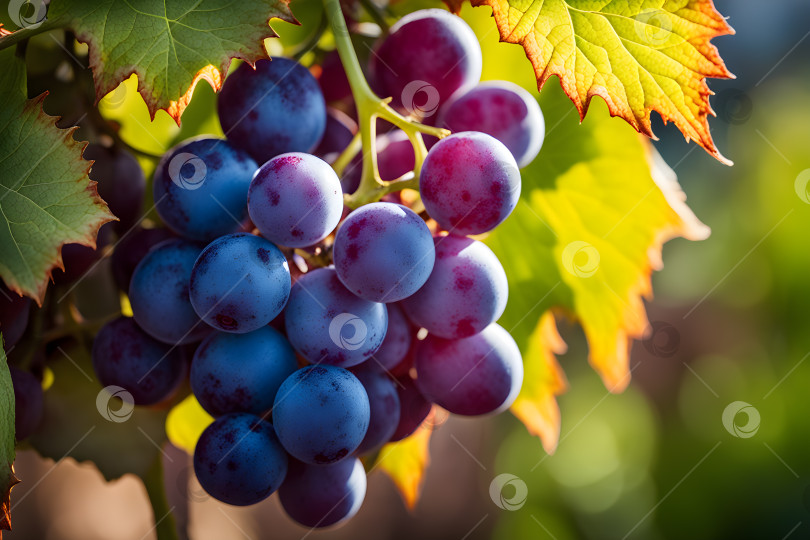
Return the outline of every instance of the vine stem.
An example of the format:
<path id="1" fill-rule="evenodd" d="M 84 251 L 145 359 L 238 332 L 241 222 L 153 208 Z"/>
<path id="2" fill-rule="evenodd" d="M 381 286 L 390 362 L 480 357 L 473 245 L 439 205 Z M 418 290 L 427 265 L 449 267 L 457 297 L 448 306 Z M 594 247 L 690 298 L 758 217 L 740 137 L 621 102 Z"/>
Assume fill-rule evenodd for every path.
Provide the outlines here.
<path id="1" fill-rule="evenodd" d="M 164 485 L 162 456 L 159 452 L 153 463 L 147 471 L 142 477 L 153 511 L 155 523 L 154 529 L 158 540 L 180 540 L 175 526 L 175 522 L 173 514 L 174 507 L 169 507 Z"/>
<path id="2" fill-rule="evenodd" d="M 338 172 L 342 172 L 346 165 L 361 149 L 365 151 L 361 181 L 358 188 L 354 193 L 345 195 L 345 204 L 351 208 L 356 208 L 364 204 L 377 201 L 386 194 L 406 188 L 418 189 L 418 179 L 422 164 L 427 154 L 427 149 L 420 134 L 427 134 L 442 138 L 450 134 L 448 130 L 425 125 L 409 120 L 398 113 L 389 105 L 391 98 L 382 99 L 375 95 L 368 84 L 358 61 L 340 5 L 340 0 L 323 0 L 327 18 L 329 19 L 338 52 L 351 88 L 357 111 L 361 145 L 352 144 L 341 154 L 336 163 Z M 379 116 L 405 132 L 413 146 L 416 160 L 414 171 L 394 181 L 383 181 L 379 174 L 376 147 L 376 120 Z"/>

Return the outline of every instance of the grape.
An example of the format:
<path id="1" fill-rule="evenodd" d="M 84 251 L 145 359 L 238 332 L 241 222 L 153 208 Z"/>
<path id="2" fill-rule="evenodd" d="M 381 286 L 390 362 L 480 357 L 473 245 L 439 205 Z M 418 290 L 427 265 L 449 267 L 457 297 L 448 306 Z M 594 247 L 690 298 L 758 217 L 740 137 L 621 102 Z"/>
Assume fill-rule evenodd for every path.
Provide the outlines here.
<path id="1" fill-rule="evenodd" d="M 406 375 L 397 379 L 398 384 L 397 389 L 400 401 L 400 415 L 399 422 L 390 439 L 392 443 L 403 439 L 414 433 L 431 412 L 432 405 L 421 393 L 413 380 L 410 376 Z"/>
<path id="2" fill-rule="evenodd" d="M 93 269 L 100 258 L 104 247 L 108 244 L 111 238 L 111 222 L 100 227 L 96 239 L 96 248 L 74 243 L 63 245 L 61 251 L 62 261 L 64 266 L 64 270 L 54 269 L 52 273 L 52 279 L 56 285 L 68 285 L 82 278 Z"/>
<path id="3" fill-rule="evenodd" d="M 193 392 L 204 409 L 215 417 L 234 412 L 246 412 L 262 416 L 271 409 L 278 389 L 284 380 L 298 368 L 294 351 L 286 339 L 278 332 L 267 325 L 247 334 L 214 333 L 204 340 L 197 349 L 191 366 L 190 381 Z"/>
<path id="4" fill-rule="evenodd" d="M 251 219 L 264 237 L 278 244 L 291 247 L 306 247 L 320 242 L 334 230 L 340 220 L 343 209 L 343 195 L 339 179 L 331 167 L 324 161 L 310 154 L 298 153 L 287 153 L 275 157 L 261 166 L 252 180 L 248 194 L 248 208 Z"/>
<path id="5" fill-rule="evenodd" d="M 31 305 L 31 300 L 9 290 L 1 280 L 0 282 L 0 332 L 2 336 L 4 349 L 8 351 L 17 343 L 24 333 L 27 326 Z"/>
<path id="6" fill-rule="evenodd" d="M 36 431 L 43 419 L 44 407 L 44 400 L 42 387 L 40 381 L 31 373 L 20 369 L 14 366 L 9 366 L 15 401 L 15 440 L 21 441 L 27 438 Z"/>
<path id="7" fill-rule="evenodd" d="M 442 107 L 439 125 L 455 132 L 475 131 L 489 134 L 504 144 L 511 151 L 520 169 L 533 161 L 539 152 L 543 142 L 545 131 L 544 119 L 539 105 L 529 92 L 511 82 L 503 81 L 492 81 L 482 83 L 462 95 L 456 97 Z"/>
<path id="8" fill-rule="evenodd" d="M 132 276 L 138 264 L 155 245 L 175 237 L 169 229 L 163 228 L 155 228 L 147 229 L 138 227 L 132 230 L 120 239 L 116 245 L 111 257 L 111 270 L 117 286 L 123 291 L 128 292 Z"/>
<path id="9" fill-rule="evenodd" d="M 178 387 L 185 375 L 185 366 L 179 350 L 157 341 L 141 329 L 132 318 L 120 317 L 104 325 L 95 338 L 92 349 L 93 368 L 102 386 L 120 386 L 131 394 L 136 405 L 151 405 L 168 399 Z"/>
<path id="10" fill-rule="evenodd" d="M 461 18 L 441 9 L 427 9 L 414 12 L 400 19 L 390 30 L 390 34 L 379 43 L 370 57 L 370 79 L 377 93 L 383 97 L 393 96 L 392 105 L 411 113 L 420 113 L 424 116 L 430 116 L 440 104 L 448 100 L 454 93 L 471 87 L 479 81 L 482 71 L 482 58 L 480 45 L 473 31 Z"/>
<path id="11" fill-rule="evenodd" d="M 454 134 L 438 142 L 429 152 L 420 173 L 420 190 L 425 208 L 431 217 L 443 228 L 452 234 L 461 235 L 479 234 L 492 230 L 510 214 L 517 204 L 520 193 L 521 178 L 515 159 L 506 147 L 496 139 L 487 134 L 474 132 L 463 132 Z"/>
<path id="12" fill-rule="evenodd" d="M 436 249 L 436 262 L 429 278 L 423 287 L 412 296 L 402 301 L 403 310 L 413 322 L 435 336 L 451 339 L 471 336 L 481 331 L 500 317 L 506 306 L 508 291 L 507 278 L 502 266 L 491 249 L 481 242 L 464 237 L 443 236 L 434 238 Z"/>
<path id="13" fill-rule="evenodd" d="M 408 207 L 391 203 L 372 203 L 353 211 L 338 230 L 333 247 L 333 257 L 338 276 L 348 289 L 362 298 L 379 302 L 394 302 L 410 296 L 425 283 L 433 267 L 435 255 L 430 231 L 424 221 Z"/>
<path id="14" fill-rule="evenodd" d="M 337 50 L 333 50 L 326 54 L 321 63 L 321 72 L 318 78 L 319 86 L 323 94 L 325 101 L 332 102 L 351 100 L 352 96 L 350 84 L 347 77 L 342 63 Z"/>
<path id="15" fill-rule="evenodd" d="M 300 277 L 293 287 L 285 313 L 285 324 L 288 338 L 295 349 L 310 362 L 346 367 L 356 365 L 366 360 L 380 348 L 386 333 L 388 317 L 386 307 L 382 304 L 362 299 L 349 292 L 338 279 L 335 269 L 330 267 L 313 270 Z"/>
<path id="16" fill-rule="evenodd" d="M 210 137 L 202 137 L 181 143 L 165 154 L 155 171 L 153 191 L 156 209 L 164 223 L 178 234 L 192 240 L 208 242 L 220 236 L 238 230 L 247 214 L 247 191 L 257 165 L 239 146 L 233 146 L 224 140 Z"/>
<path id="17" fill-rule="evenodd" d="M 197 443 L 193 458 L 195 474 L 204 490 L 218 500 L 232 505 L 245 506 L 255 504 L 265 499 L 278 489 L 284 480 L 288 470 L 288 458 L 280 444 L 271 424 L 254 415 L 243 413 L 233 413 L 218 418 L 204 430 Z"/>
<path id="18" fill-rule="evenodd" d="M 416 345 L 419 341 L 415 335 L 411 339 L 409 349 L 401 361 L 389 369 L 389 375 L 398 379 L 409 375 L 414 362 L 414 357 Z"/>
<path id="19" fill-rule="evenodd" d="M 388 370 L 392 368 L 400 362 L 405 356 L 409 349 L 412 337 L 412 329 L 409 323 L 398 304 L 387 304 L 388 320 L 388 327 L 382 344 L 373 357 L 379 365 Z"/>
<path id="20" fill-rule="evenodd" d="M 306 527 L 319 528 L 334 525 L 349 519 L 355 515 L 361 506 L 365 496 L 367 484 L 366 473 L 362 463 L 357 458 L 351 458 L 333 464 L 317 466 L 303 463 L 294 459 L 290 459 L 287 476 L 279 491 L 279 499 L 286 513 L 297 522 Z"/>
<path id="21" fill-rule="evenodd" d="M 378 168 L 382 180 L 390 181 L 398 179 L 403 175 L 414 170 L 415 164 L 415 156 L 412 144 L 406 133 L 400 130 L 396 130 L 377 138 Z"/>
<path id="22" fill-rule="evenodd" d="M 351 370 L 362 384 L 368 396 L 370 407 L 370 419 L 368 429 L 364 438 L 356 451 L 358 455 L 368 453 L 377 449 L 390 440 L 399 422 L 400 414 L 400 402 L 395 383 L 386 374 L 380 366 L 367 362 L 355 367 Z"/>
<path id="23" fill-rule="evenodd" d="M 332 366 L 319 365 L 302 368 L 286 379 L 277 392 L 273 409 L 273 421 L 279 440 L 289 454 L 308 464 L 329 464 L 344 458 L 357 449 L 368 429 L 370 417 L 369 399 L 361 382 L 347 370 Z"/>
<path id="24" fill-rule="evenodd" d="M 110 210 L 120 221 L 113 223 L 113 228 L 119 235 L 123 235 L 138 223 L 142 216 L 141 204 L 144 197 L 146 182 L 143 171 L 135 157 L 128 152 L 117 147 L 106 147 L 96 144 L 90 144 L 84 151 L 83 158 L 90 160 L 95 160 L 89 173 L 89 178 L 97 182 L 97 192 L 108 205 Z"/>
<path id="25" fill-rule="evenodd" d="M 256 62 L 254 70 L 248 63 L 243 63 L 226 79 L 218 99 L 218 112 L 225 135 L 236 147 L 243 148 L 260 164 L 280 154 L 290 152 L 311 152 L 317 145 L 324 133 L 326 121 L 326 110 L 324 98 L 316 80 L 306 68 L 295 61 L 287 58 L 275 57 L 272 61 L 263 59 Z"/>
<path id="26" fill-rule="evenodd" d="M 189 297 L 189 281 L 194 264 L 201 251 L 200 247 L 187 241 L 178 239 L 165 241 L 150 250 L 135 269 L 130 283 L 129 296 L 134 319 L 142 329 L 159 341 L 173 345 L 197 342 L 207 335 L 211 329 L 201 321 L 191 304 Z"/>
<path id="27" fill-rule="evenodd" d="M 415 363 L 417 374 L 417 385 L 426 398 L 436 403 L 451 413 L 470 416 L 501 412 L 510 406 L 519 393 L 523 378 L 523 366 L 520 352 L 514 340 L 508 332 L 497 324 L 491 324 L 480 333 L 467 338 L 448 340 L 431 335 L 417 345 Z"/>
<path id="28" fill-rule="evenodd" d="M 282 311 L 289 297 L 291 282 L 290 273 L 286 259 L 276 246 L 264 239 L 247 233 L 236 233 L 219 238 L 207 246 L 202 252 L 194 265 L 191 276 L 190 289 L 191 302 L 196 312 L 203 320 L 216 329 L 237 333 L 247 333 L 266 325 Z"/>
<path id="29" fill-rule="evenodd" d="M 313 153 L 329 163 L 333 163 L 340 153 L 349 146 L 358 128 L 356 122 L 342 111 L 327 106 L 327 114 L 325 131 L 323 137 Z"/>

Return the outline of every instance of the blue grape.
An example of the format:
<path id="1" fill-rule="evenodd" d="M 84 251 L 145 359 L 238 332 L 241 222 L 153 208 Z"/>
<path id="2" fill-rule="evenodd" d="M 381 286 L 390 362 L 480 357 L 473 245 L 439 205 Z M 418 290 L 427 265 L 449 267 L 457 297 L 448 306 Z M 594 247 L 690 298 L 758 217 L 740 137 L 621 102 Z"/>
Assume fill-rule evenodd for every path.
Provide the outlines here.
<path id="1" fill-rule="evenodd" d="M 441 236 L 434 238 L 436 249 L 436 262 L 430 277 L 421 289 L 401 303 L 406 314 L 415 324 L 428 330 L 430 334 L 448 339 L 466 337 L 476 334 L 498 319 L 502 315 L 507 303 L 508 284 L 505 272 L 493 251 L 481 242 L 464 237 Z"/>
<path id="2" fill-rule="evenodd" d="M 452 234 L 461 235 L 481 234 L 492 230 L 505 219 L 516 207 L 520 195 L 521 179 L 517 163 L 508 148 L 490 135 L 474 132 L 463 132 L 454 134 L 436 143 L 429 152 L 420 173 L 420 192 L 427 212 L 443 228 Z"/>
<path id="3" fill-rule="evenodd" d="M 358 129 L 356 122 L 350 117 L 341 111 L 327 106 L 327 115 L 325 132 L 323 137 L 317 147 L 312 153 L 331 164 L 338 157 L 339 153 L 348 147 Z"/>
<path id="4" fill-rule="evenodd" d="M 260 164 L 280 154 L 290 152 L 311 152 L 318 144 L 324 133 L 326 122 L 326 108 L 324 98 L 316 80 L 306 68 L 293 60 L 276 56 L 271 60 L 258 60 L 255 65 L 255 70 L 247 63 L 240 65 L 226 80 L 218 99 L 218 112 L 225 135 L 236 147 L 243 148 Z"/>
<path id="5" fill-rule="evenodd" d="M 300 277 L 293 286 L 285 313 L 285 321 L 287 336 L 294 348 L 310 362 L 346 367 L 356 365 L 366 360 L 380 348 L 386 333 L 388 317 L 385 305 L 360 298 L 348 291 L 338 279 L 335 269 L 330 267 L 313 270 Z"/>
<path id="6" fill-rule="evenodd" d="M 264 239 L 247 233 L 236 233 L 219 238 L 207 246 L 198 257 L 191 274 L 190 289 L 191 302 L 196 312 L 206 323 L 219 330 L 237 333 L 248 333 L 270 323 L 283 309 L 289 296 L 291 283 L 290 273 L 286 259 L 276 246 Z"/>
<path id="7" fill-rule="evenodd" d="M 359 459 L 352 458 L 328 465 L 310 465 L 290 458 L 287 476 L 279 491 L 279 499 L 286 513 L 294 520 L 305 527 L 316 528 L 328 527 L 348 520 L 358 512 L 365 497 L 367 482 L 365 469 Z"/>
<path id="8" fill-rule="evenodd" d="M 96 144 L 89 144 L 83 154 L 83 158 L 94 161 L 88 176 L 92 180 L 97 182 L 97 192 L 107 204 L 110 210 L 120 221 L 113 223 L 113 228 L 118 234 L 123 235 L 138 223 L 142 216 L 142 205 L 146 183 L 144 173 L 137 160 L 131 153 L 117 147 L 106 147 Z"/>
<path id="9" fill-rule="evenodd" d="M 129 291 L 129 297 L 134 318 L 140 327 L 156 339 L 174 345 L 197 342 L 210 332 L 210 328 L 200 320 L 191 304 L 189 297 L 189 281 L 194 264 L 201 251 L 199 246 L 183 240 L 167 240 L 150 250 L 136 268 L 131 280 Z"/>
<path id="10" fill-rule="evenodd" d="M 545 132 L 544 118 L 538 103 L 527 91 L 511 82 L 503 81 L 489 81 L 480 84 L 462 95 L 456 97 L 442 107 L 439 125 L 455 132 L 475 131 L 489 134 L 504 144 L 513 155 L 519 167 L 524 167 L 533 161 L 539 152 L 543 143 Z"/>
<path id="11" fill-rule="evenodd" d="M 185 364 L 178 348 L 171 347 L 154 339 L 140 328 L 132 318 L 120 317 L 103 326 L 93 342 L 92 355 L 94 371 L 103 386 L 120 386 L 131 394 L 136 405 L 150 405 L 161 402 L 172 396 L 185 376 Z"/>
<path id="12" fill-rule="evenodd" d="M 2 335 L 4 350 L 10 350 L 19 340 L 25 332 L 28 322 L 31 306 L 31 300 L 9 290 L 1 280 L 0 283 L 0 332 Z"/>
<path id="13" fill-rule="evenodd" d="M 370 419 L 367 432 L 355 453 L 359 455 L 374 451 L 390 440 L 399 422 L 400 414 L 400 402 L 395 383 L 380 366 L 367 362 L 350 369 L 362 384 L 368 396 L 370 407 Z"/>
<path id="14" fill-rule="evenodd" d="M 273 409 L 273 422 L 279 439 L 287 452 L 297 459 L 310 464 L 329 464 L 344 458 L 356 450 L 362 441 L 368 429 L 370 417 L 369 399 L 361 382 L 347 370 L 332 366 L 318 365 L 302 368 L 286 379 L 277 392 Z"/>
<path id="15" fill-rule="evenodd" d="M 424 284 L 432 270 L 435 256 L 431 233 L 424 221 L 408 207 L 391 203 L 372 203 L 359 208 L 349 215 L 338 230 L 333 247 L 333 257 L 338 276 L 345 286 L 352 292 L 365 299 L 377 302 L 394 302 L 410 296 Z"/>
<path id="16" fill-rule="evenodd" d="M 469 416 L 501 412 L 512 404 L 520 391 L 523 379 L 523 366 L 520 352 L 512 336 L 498 324 L 491 324 L 480 333 L 461 339 L 449 340 L 429 335 L 417 345 L 415 360 L 418 387 L 424 396 L 452 413 Z"/>
<path id="17" fill-rule="evenodd" d="M 183 142 L 164 155 L 155 172 L 153 192 L 156 209 L 164 223 L 178 234 L 194 241 L 208 242 L 220 236 L 238 230 L 247 215 L 247 194 L 251 179 L 257 167 L 256 162 L 238 146 L 233 146 L 223 139 L 204 137 Z"/>
<path id="18" fill-rule="evenodd" d="M 432 406 L 431 402 L 426 399 L 420 391 L 411 377 L 407 374 L 398 378 L 397 392 L 400 400 L 400 417 L 396 428 L 390 439 L 392 443 L 403 439 L 414 433 L 428 416 L 430 413 Z"/>
<path id="19" fill-rule="evenodd" d="M 271 424 L 256 416 L 245 413 L 233 413 L 218 418 L 204 430 L 196 446 L 193 459 L 195 474 L 204 490 L 218 500 L 232 505 L 245 506 L 255 504 L 267 498 L 282 485 L 288 470 L 288 458 L 280 444 Z"/>
<path id="20" fill-rule="evenodd" d="M 268 325 L 246 334 L 214 333 L 203 341 L 197 349 L 191 366 L 190 381 L 192 390 L 202 407 L 213 416 L 236 412 L 246 412 L 261 416 L 272 408 L 277 391 L 284 380 L 296 370 L 298 366 L 294 351 L 285 337 Z"/>
<path id="21" fill-rule="evenodd" d="M 340 181 L 331 167 L 324 161 L 310 154 L 298 153 L 286 153 L 269 160 L 258 170 L 250 186 L 248 198 L 248 208 L 250 217 L 263 236 L 275 243 L 286 246 L 302 248 L 318 243 L 332 232 L 340 220 L 343 210 L 343 195 Z"/>
<path id="22" fill-rule="evenodd" d="M 44 412 L 44 397 L 41 382 L 31 373 L 20 369 L 14 366 L 9 366 L 15 401 L 15 430 L 14 437 L 18 442 L 26 439 L 36 431 L 42 421 Z"/>
<path id="23" fill-rule="evenodd" d="M 110 263 L 113 276 L 116 284 L 122 291 L 127 292 L 136 267 L 151 249 L 161 242 L 174 238 L 174 234 L 168 228 L 142 228 L 138 227 L 130 231 L 118 241 L 112 254 Z"/>
<path id="24" fill-rule="evenodd" d="M 382 367 L 389 370 L 401 362 L 409 350 L 412 339 L 413 330 L 399 305 L 400 304 L 387 304 L 388 322 L 387 330 L 382 344 L 372 358 Z"/>

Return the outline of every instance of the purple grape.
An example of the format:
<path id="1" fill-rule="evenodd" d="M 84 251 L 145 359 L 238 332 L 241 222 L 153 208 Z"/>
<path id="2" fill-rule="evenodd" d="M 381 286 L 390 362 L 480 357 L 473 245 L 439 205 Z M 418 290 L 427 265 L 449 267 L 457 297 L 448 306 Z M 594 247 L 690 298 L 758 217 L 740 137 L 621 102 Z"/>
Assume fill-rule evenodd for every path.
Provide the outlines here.
<path id="1" fill-rule="evenodd" d="M 301 248 L 316 244 L 328 236 L 335 228 L 340 220 L 343 209 L 343 195 L 339 179 L 331 167 L 324 161 L 310 154 L 298 153 L 280 154 L 262 165 L 251 182 L 248 197 L 248 208 L 251 219 L 262 235 L 273 242 L 284 246 Z"/>
<path id="2" fill-rule="evenodd" d="M 26 330 L 31 307 L 31 300 L 9 290 L 1 280 L 0 282 L 0 333 L 2 333 L 3 343 L 4 349 L 8 351 L 15 346 Z"/>
<path id="3" fill-rule="evenodd" d="M 461 18 L 441 9 L 427 9 L 414 12 L 400 19 L 391 29 L 390 34 L 375 46 L 374 54 L 370 56 L 370 78 L 374 88 L 381 97 L 393 97 L 392 105 L 413 114 L 429 117 L 457 91 L 462 91 L 475 85 L 481 77 L 482 67 L 481 48 L 473 31 Z"/>
<path id="4" fill-rule="evenodd" d="M 333 247 L 333 258 L 338 277 L 350 291 L 365 299 L 378 302 L 394 302 L 410 296 L 424 284 L 433 268 L 435 254 L 430 230 L 422 219 L 406 206 L 390 203 L 372 203 L 353 211 L 338 230 Z"/>
<path id="5" fill-rule="evenodd" d="M 397 390 L 400 401 L 400 418 L 396 428 L 390 439 L 392 443 L 403 439 L 414 433 L 429 415 L 433 405 L 422 394 L 411 377 L 408 374 L 397 379 L 398 383 Z"/>
<path id="6" fill-rule="evenodd" d="M 520 173 L 514 158 L 507 148 L 496 139 L 487 134 L 474 132 L 463 132 L 454 134 L 440 141 L 430 150 L 421 170 L 420 181 L 420 190 L 423 202 L 428 213 L 440 226 L 452 234 L 461 236 L 479 234 L 492 230 L 508 216 L 516 206 L 520 195 L 521 181 Z"/>
<path id="7" fill-rule="evenodd" d="M 286 379 L 277 392 L 273 409 L 273 421 L 278 437 L 286 451 L 294 457 L 306 463 L 320 465 L 332 463 L 341 460 L 356 450 L 362 441 L 368 429 L 370 417 L 369 399 L 361 382 L 347 370 L 332 366 L 319 365 L 302 368 Z"/>
<path id="8" fill-rule="evenodd" d="M 247 194 L 250 183 L 257 166 L 253 159 L 239 147 L 233 146 L 224 140 L 210 137 L 202 137 L 183 142 L 172 149 L 161 159 L 155 172 L 153 194 L 157 211 L 164 223 L 178 234 L 194 241 L 208 242 L 220 236 L 237 231 L 247 214 Z"/>
<path id="9" fill-rule="evenodd" d="M 201 321 L 191 304 L 189 296 L 189 282 L 194 265 L 201 250 L 200 246 L 184 240 L 176 239 L 163 242 L 149 251 L 136 268 L 130 283 L 129 296 L 134 319 L 142 329 L 159 341 L 173 345 L 198 342 L 210 332 L 210 327 Z"/>
<path id="10" fill-rule="evenodd" d="M 353 366 L 365 361 L 380 348 L 386 333 L 388 317 L 386 307 L 382 304 L 365 300 L 354 295 L 345 288 L 338 278 L 335 269 L 330 267 L 313 270 L 300 277 L 292 288 L 285 313 L 285 324 L 288 338 L 295 349 L 310 362 L 345 367 Z"/>
<path id="11" fill-rule="evenodd" d="M 233 505 L 244 506 L 255 504 L 267 498 L 283 484 L 288 468 L 288 458 L 280 444 L 271 424 L 254 415 L 243 413 L 233 413 L 218 418 L 204 430 L 196 446 L 193 459 L 195 473 L 203 489 L 217 500 Z"/>
<path id="12" fill-rule="evenodd" d="M 317 147 L 312 153 L 329 163 L 333 163 L 340 153 L 348 147 L 357 131 L 358 127 L 355 121 L 350 117 L 341 111 L 327 106 L 327 114 L 325 131 L 323 137 Z"/>
<path id="13" fill-rule="evenodd" d="M 276 246 L 264 239 L 247 233 L 237 233 L 221 237 L 207 246 L 202 252 L 194 265 L 191 275 L 189 294 L 194 311 L 207 323 L 218 330 L 236 333 L 250 332 L 268 324 L 282 311 L 289 297 L 291 281 L 289 268 L 286 259 Z"/>
<path id="14" fill-rule="evenodd" d="M 458 96 L 443 106 L 438 124 L 454 132 L 478 131 L 488 134 L 500 141 L 510 150 L 521 169 L 533 161 L 539 152 L 543 143 L 545 132 L 544 118 L 538 103 L 527 91 L 511 82 L 503 81 L 491 81 L 482 83 L 462 95 Z"/>
<path id="15" fill-rule="evenodd" d="M 282 153 L 295 152 L 311 152 L 317 145 L 324 133 L 326 121 L 326 108 L 324 98 L 316 80 L 305 67 L 291 59 L 276 57 L 271 60 L 258 60 L 255 65 L 255 70 L 247 63 L 243 63 L 226 79 L 218 99 L 218 112 L 225 135 L 234 145 L 247 151 L 260 164 Z"/>
<path id="16" fill-rule="evenodd" d="M 503 268 L 492 250 L 481 242 L 464 237 L 441 236 L 435 238 L 436 258 L 432 273 L 423 287 L 413 295 L 402 301 L 402 307 L 411 321 L 427 330 L 432 335 L 449 339 L 467 337 L 479 332 L 501 317 L 506 306 L 508 294 L 508 282 Z"/>
<path id="17" fill-rule="evenodd" d="M 9 366 L 15 401 L 15 437 L 17 441 L 22 441 L 34 433 L 42 422 L 44 410 L 44 397 L 41 382 L 31 373 L 20 369 L 14 366 Z"/>
<path id="18" fill-rule="evenodd" d="M 405 356 L 409 350 L 412 338 L 412 328 L 399 305 L 393 303 L 387 304 L 388 320 L 388 327 L 382 344 L 373 357 L 376 362 L 385 369 L 389 370 L 399 363 Z"/>
<path id="19" fill-rule="evenodd" d="M 321 72 L 318 78 L 319 87 L 321 88 L 325 101 L 332 102 L 351 100 L 352 96 L 351 88 L 342 63 L 337 50 L 333 50 L 326 54 L 321 63 Z"/>
<path id="20" fill-rule="evenodd" d="M 278 389 L 284 380 L 298 368 L 295 353 L 287 340 L 278 332 L 267 325 L 247 334 L 214 333 L 204 340 L 195 352 L 190 374 L 191 388 L 203 408 L 213 416 L 236 412 L 246 412 L 261 416 L 271 409 Z"/>
<path id="21" fill-rule="evenodd" d="M 523 366 L 520 352 L 512 336 L 498 324 L 492 324 L 479 333 L 467 338 L 448 340 L 431 335 L 417 345 L 415 360 L 418 387 L 424 396 L 450 412 L 461 415 L 472 416 L 501 412 L 512 404 L 520 391 L 523 379 Z"/>
<path id="22" fill-rule="evenodd" d="M 370 407 L 370 419 L 368 429 L 365 436 L 356 451 L 357 456 L 376 450 L 389 441 L 399 423 L 400 413 L 400 402 L 395 383 L 378 365 L 367 362 L 355 367 L 351 370 L 362 384 L 368 396 Z"/>
<path id="23" fill-rule="evenodd" d="M 164 241 L 174 238 L 174 234 L 167 228 L 155 228 L 147 229 L 138 227 L 132 230 L 120 239 L 116 245 L 111 257 L 111 270 L 117 286 L 123 291 L 128 291 L 133 273 L 140 262 L 153 247 Z"/>
<path id="24" fill-rule="evenodd" d="M 61 253 L 64 270 L 54 269 L 52 273 L 53 283 L 62 286 L 71 284 L 82 278 L 93 269 L 102 255 L 104 247 L 109 243 L 112 234 L 111 223 L 107 223 L 99 229 L 96 239 L 96 248 L 74 243 L 62 245 Z"/>
<path id="25" fill-rule="evenodd" d="M 400 130 L 396 130 L 377 138 L 378 168 L 382 180 L 390 181 L 398 179 L 405 174 L 414 170 L 415 164 L 415 156 L 413 146 L 406 133 Z"/>
<path id="26" fill-rule="evenodd" d="M 185 364 L 178 349 L 157 341 L 141 329 L 132 318 L 120 317 L 103 326 L 94 340 L 92 351 L 93 367 L 98 378 L 103 386 L 118 386 L 130 393 L 136 405 L 151 405 L 168 399 L 175 392 L 185 375 Z"/>
<path id="27" fill-rule="evenodd" d="M 98 183 L 97 188 L 98 193 L 108 205 L 110 210 L 120 221 L 113 223 L 113 228 L 119 235 L 123 235 L 138 223 L 142 216 L 142 203 L 144 196 L 146 181 L 143 171 L 135 157 L 128 152 L 117 147 L 106 147 L 96 144 L 90 144 L 84 151 L 83 158 L 95 161 L 89 173 L 90 179 Z"/>
<path id="28" fill-rule="evenodd" d="M 340 523 L 349 519 L 357 513 L 361 506 L 365 496 L 367 484 L 366 472 L 360 460 L 351 458 L 329 465 L 309 465 L 290 458 L 287 476 L 279 491 L 279 499 L 286 513 L 294 520 L 305 527 L 316 528 L 326 527 Z"/>

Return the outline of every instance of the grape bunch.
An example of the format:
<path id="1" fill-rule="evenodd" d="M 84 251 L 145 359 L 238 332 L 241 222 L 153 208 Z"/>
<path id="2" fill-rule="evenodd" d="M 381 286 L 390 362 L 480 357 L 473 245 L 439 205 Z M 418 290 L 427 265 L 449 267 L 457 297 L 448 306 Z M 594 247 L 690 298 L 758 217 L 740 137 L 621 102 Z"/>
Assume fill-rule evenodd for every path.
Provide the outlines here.
<path id="1" fill-rule="evenodd" d="M 436 405 L 453 414 L 473 416 L 501 413 L 515 401 L 524 377 L 520 351 L 507 330 L 497 324 L 507 304 L 508 286 L 505 271 L 493 251 L 476 237 L 497 228 L 517 206 L 521 188 L 520 168 L 533 161 L 543 143 L 544 120 L 537 102 L 524 90 L 506 82 L 481 82 L 481 51 L 474 33 L 461 19 L 443 10 L 427 9 L 405 16 L 376 44 L 367 70 L 373 90 L 409 119 L 451 130 L 452 134 L 431 144 L 421 165 L 406 133 L 394 129 L 377 136 L 377 166 L 383 180 L 395 180 L 417 169 L 420 199 L 395 193 L 353 209 L 344 205 L 361 181 L 362 151 L 339 176 L 331 166 L 357 132 L 350 88 L 335 52 L 326 56 L 319 79 L 295 60 L 279 57 L 239 66 L 226 80 L 216 104 L 225 139 L 204 136 L 182 142 L 161 157 L 152 182 L 155 209 L 165 227 L 145 228 L 129 213 L 115 228 L 121 236 L 110 258 L 114 281 L 128 296 L 133 316 L 119 316 L 100 329 L 92 346 L 93 369 L 102 385 L 125 388 L 136 406 L 162 406 L 178 400 L 186 379 L 199 403 L 214 419 L 199 438 L 192 461 L 200 485 L 216 499 L 235 505 L 253 505 L 276 492 L 289 517 L 308 527 L 325 527 L 346 520 L 358 511 L 366 492 L 366 473 L 361 457 L 373 457 L 387 443 L 404 439 L 417 430 Z"/>

